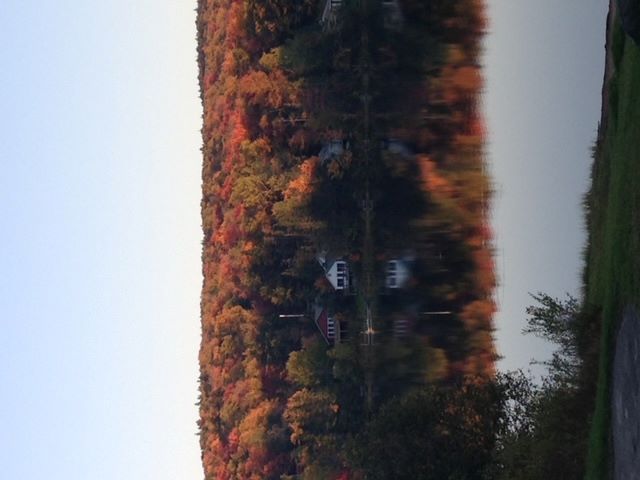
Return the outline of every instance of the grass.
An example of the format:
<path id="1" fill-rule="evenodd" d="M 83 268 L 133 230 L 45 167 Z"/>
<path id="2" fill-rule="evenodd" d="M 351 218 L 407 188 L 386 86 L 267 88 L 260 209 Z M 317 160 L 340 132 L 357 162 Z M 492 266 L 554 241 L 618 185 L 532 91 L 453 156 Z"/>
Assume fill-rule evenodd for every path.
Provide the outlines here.
<path id="1" fill-rule="evenodd" d="M 625 36 L 616 21 L 612 49 L 616 71 L 609 84 L 610 100 L 610 118 L 601 143 L 596 147 L 592 177 L 592 187 L 586 198 L 589 234 L 589 243 L 586 254 L 585 282 L 585 299 L 588 304 L 602 306 L 602 330 L 596 403 L 590 433 L 586 475 L 587 480 L 601 480 L 609 477 L 611 470 L 610 390 L 615 334 L 625 306 L 630 305 L 640 306 L 640 78 L 640 48 Z"/>

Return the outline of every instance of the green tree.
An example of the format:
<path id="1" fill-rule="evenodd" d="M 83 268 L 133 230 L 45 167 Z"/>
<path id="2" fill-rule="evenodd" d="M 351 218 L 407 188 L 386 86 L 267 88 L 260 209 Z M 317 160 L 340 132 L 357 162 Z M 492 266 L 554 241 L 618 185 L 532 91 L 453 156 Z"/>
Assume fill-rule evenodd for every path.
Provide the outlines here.
<path id="1" fill-rule="evenodd" d="M 497 384 L 490 382 L 478 382 L 467 380 L 448 387 L 429 387 L 392 400 L 386 404 L 349 446 L 348 458 L 353 468 L 367 479 L 374 479 L 475 480 L 485 479 L 492 466 L 494 443 L 499 430 L 502 411 L 502 396 Z"/>
<path id="2" fill-rule="evenodd" d="M 302 350 L 292 352 L 287 363 L 287 375 L 290 381 L 302 387 L 310 387 L 319 385 L 326 382 L 331 374 L 331 364 L 326 352 L 326 346 L 316 337 L 305 343 Z"/>
<path id="3" fill-rule="evenodd" d="M 554 344 L 558 347 L 550 360 L 542 363 L 549 367 L 549 371 L 553 380 L 562 383 L 575 381 L 580 365 L 578 338 L 580 305 L 577 299 L 568 294 L 566 301 L 556 298 L 544 293 L 530 294 L 537 304 L 528 307 L 526 311 L 529 316 L 527 320 L 527 326 L 522 332 L 526 334 L 533 334 Z"/>

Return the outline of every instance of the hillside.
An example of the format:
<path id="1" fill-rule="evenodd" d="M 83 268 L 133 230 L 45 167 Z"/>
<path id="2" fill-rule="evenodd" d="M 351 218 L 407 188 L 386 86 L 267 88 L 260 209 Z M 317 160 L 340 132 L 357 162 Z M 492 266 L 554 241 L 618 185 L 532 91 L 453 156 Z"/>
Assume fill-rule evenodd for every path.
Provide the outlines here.
<path id="1" fill-rule="evenodd" d="M 418 419 L 429 402 L 453 413 L 433 425 L 426 423 L 413 448 L 407 448 L 406 470 L 395 478 L 415 478 L 423 446 L 453 445 L 472 455 L 458 467 L 481 472 L 491 446 L 491 421 L 477 424 L 473 413 L 491 405 L 492 392 L 478 380 L 494 374 L 493 318 L 495 278 L 489 213 L 492 185 L 484 170 L 484 125 L 478 105 L 483 83 L 479 59 L 485 23 L 481 0 L 376 2 L 261 0 L 201 0 L 198 6 L 198 50 L 203 117 L 202 223 L 203 235 L 202 343 L 200 353 L 200 438 L 206 479 L 374 478 L 372 463 L 363 460 L 362 447 L 373 442 L 376 429 L 409 420 L 397 416 L 408 404 Z M 437 432 L 462 424 L 488 441 L 471 450 L 467 433 L 447 439 Z M 456 459 L 434 462 L 427 478 L 435 478 Z M 387 471 L 383 451 L 375 471 Z"/>

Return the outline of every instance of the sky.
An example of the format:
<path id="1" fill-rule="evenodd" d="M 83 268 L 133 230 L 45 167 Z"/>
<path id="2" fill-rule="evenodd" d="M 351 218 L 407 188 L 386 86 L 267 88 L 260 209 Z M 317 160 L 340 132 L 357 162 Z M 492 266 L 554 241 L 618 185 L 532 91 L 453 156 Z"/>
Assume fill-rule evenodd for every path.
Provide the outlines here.
<path id="1" fill-rule="evenodd" d="M 45 476 L 50 480 L 170 480 L 202 477 L 196 431 L 199 328 L 200 254 L 200 106 L 198 94 L 195 43 L 195 0 L 42 0 L 38 2 L 3 0 L 0 9 L 0 168 L 0 389 L 0 462 L 3 479 L 28 480 Z M 587 185 L 589 154 L 599 116 L 606 6 L 605 0 L 490 0 L 491 32 L 486 44 L 487 90 L 485 105 L 490 134 L 489 155 L 498 193 L 494 215 L 501 280 L 497 338 L 504 368 L 526 367 L 530 359 L 545 351 L 544 345 L 521 335 L 528 292 L 542 290 L 557 295 L 578 290 L 584 234 L 580 202 Z"/>
<path id="2" fill-rule="evenodd" d="M 201 231 L 200 226 L 200 108 L 197 81 L 194 0 L 43 0 L 39 1 L 3 0 L 0 7 L 0 124 L 0 222 L 0 285 L 0 478 L 15 480 L 31 480 L 45 477 L 51 480 L 169 480 L 202 477 L 197 433 L 197 400 Z"/>
<path id="3" fill-rule="evenodd" d="M 484 106 L 489 132 L 488 157 L 496 190 L 493 224 L 496 233 L 497 267 L 501 285 L 497 292 L 500 308 L 496 318 L 498 349 L 504 359 L 498 364 L 501 370 L 528 369 L 531 359 L 544 360 L 550 355 L 550 346 L 534 337 L 519 334 L 526 323 L 526 307 L 534 302 L 528 294 L 542 291 L 564 299 L 567 292 L 577 297 L 581 294 L 582 250 L 586 241 L 581 203 L 587 189 L 591 162 L 590 150 L 594 142 L 600 117 L 601 93 L 604 70 L 604 52 L 607 0 L 489 0 L 490 32 L 485 41 L 485 68 L 486 90 Z M 537 376 L 541 368 L 531 368 Z"/>

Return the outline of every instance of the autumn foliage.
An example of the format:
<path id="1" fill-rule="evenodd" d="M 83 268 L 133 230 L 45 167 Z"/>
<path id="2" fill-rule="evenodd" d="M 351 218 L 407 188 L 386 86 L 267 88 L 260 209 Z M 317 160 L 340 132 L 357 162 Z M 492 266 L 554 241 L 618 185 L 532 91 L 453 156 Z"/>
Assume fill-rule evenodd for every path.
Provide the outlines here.
<path id="1" fill-rule="evenodd" d="M 374 122 L 379 139 L 395 138 L 412 148 L 411 158 L 400 159 L 392 152 L 378 153 L 376 166 L 366 173 L 355 149 L 324 163 L 318 156 L 323 144 L 341 138 L 358 145 L 358 83 L 348 74 L 365 54 L 349 44 L 359 37 L 348 32 L 325 34 L 317 21 L 325 3 L 318 0 L 199 0 L 197 17 L 199 76 L 203 106 L 202 226 L 203 230 L 202 342 L 200 352 L 200 439 L 205 479 L 278 479 L 306 472 L 304 478 L 360 478 L 362 466 L 340 447 L 344 440 L 358 433 L 366 423 L 361 392 L 365 369 L 356 340 L 329 348 L 319 340 L 314 324 L 283 319 L 278 314 L 307 306 L 315 296 L 332 293 L 314 258 L 320 244 L 349 251 L 356 264 L 367 253 L 353 248 L 366 234 L 360 225 L 360 206 L 352 197 L 360 192 L 365 176 L 377 194 L 375 246 L 395 250 L 413 245 L 421 269 L 413 283 L 410 297 L 453 312 L 441 329 L 416 319 L 416 342 L 400 345 L 391 341 L 384 349 L 394 370 L 380 369 L 380 386 L 375 398 L 381 403 L 428 381 L 447 383 L 464 376 L 492 376 L 496 356 L 492 339 L 495 284 L 491 229 L 487 221 L 492 189 L 483 167 L 484 127 L 478 105 L 483 83 L 478 60 L 485 24 L 483 3 L 479 0 L 425 2 L 414 0 L 400 2 L 406 21 L 406 40 L 416 49 L 372 37 L 373 59 L 380 68 L 372 77 Z M 357 307 L 342 299 L 336 302 L 345 317 L 357 314 Z M 385 308 L 396 309 L 393 298 Z M 410 64 L 422 66 L 412 72 Z"/>

